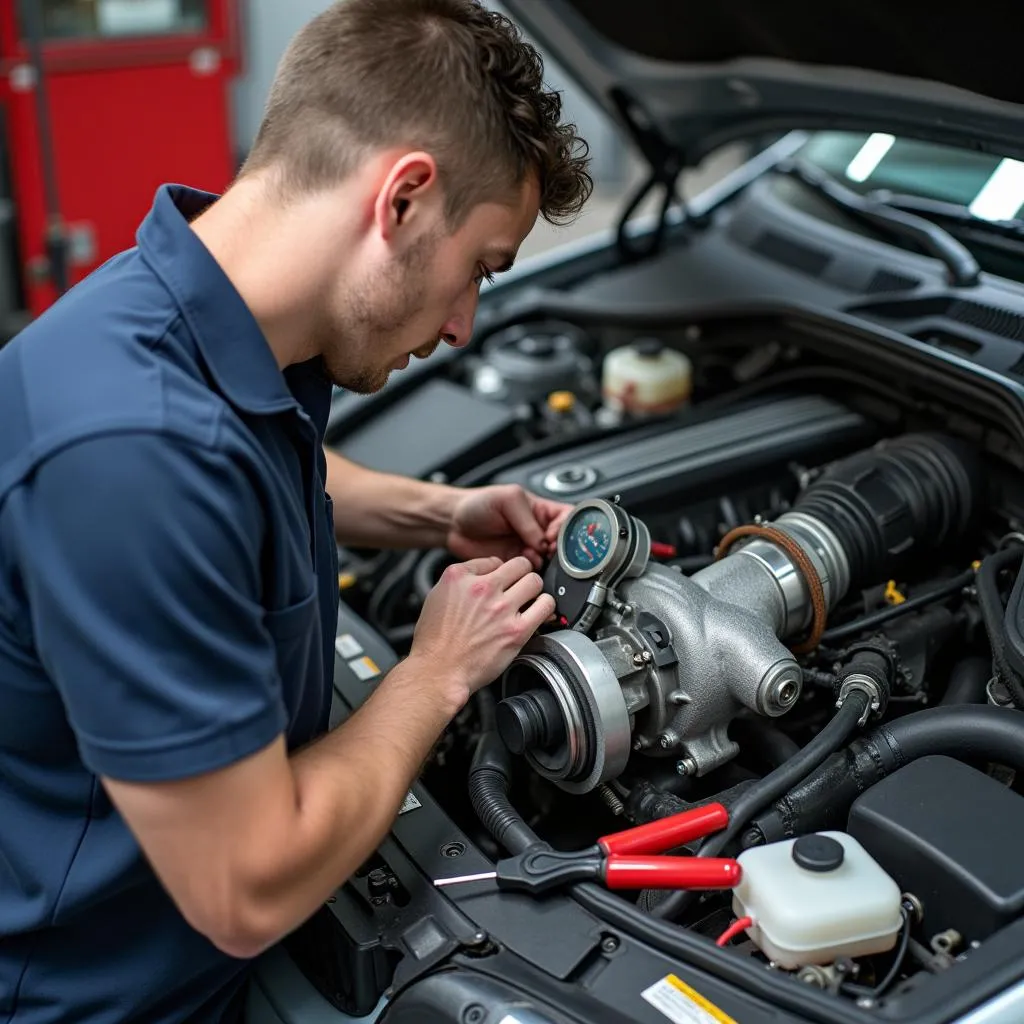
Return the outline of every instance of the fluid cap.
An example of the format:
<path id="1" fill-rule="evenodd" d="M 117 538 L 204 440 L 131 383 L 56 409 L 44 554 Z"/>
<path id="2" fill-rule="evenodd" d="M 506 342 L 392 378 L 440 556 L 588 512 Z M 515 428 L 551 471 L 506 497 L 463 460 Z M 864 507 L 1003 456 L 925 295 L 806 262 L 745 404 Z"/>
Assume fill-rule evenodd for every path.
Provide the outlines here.
<path id="1" fill-rule="evenodd" d="M 798 838 L 792 848 L 792 856 L 797 865 L 809 871 L 824 873 L 836 870 L 843 864 L 845 851 L 841 843 L 829 836 L 813 834 Z"/>
<path id="2" fill-rule="evenodd" d="M 518 341 L 517 348 L 522 355 L 538 358 L 549 358 L 555 354 L 556 346 L 553 338 L 543 335 L 526 335 Z"/>
<path id="3" fill-rule="evenodd" d="M 636 353 L 643 358 L 654 358 L 660 355 L 665 349 L 665 345 L 660 339 L 652 337 L 644 337 L 634 341 L 631 346 Z"/>
<path id="4" fill-rule="evenodd" d="M 550 393 L 547 400 L 548 408 L 553 412 L 560 414 L 564 414 L 570 412 L 574 408 L 576 400 L 575 395 L 570 391 L 561 390 Z"/>

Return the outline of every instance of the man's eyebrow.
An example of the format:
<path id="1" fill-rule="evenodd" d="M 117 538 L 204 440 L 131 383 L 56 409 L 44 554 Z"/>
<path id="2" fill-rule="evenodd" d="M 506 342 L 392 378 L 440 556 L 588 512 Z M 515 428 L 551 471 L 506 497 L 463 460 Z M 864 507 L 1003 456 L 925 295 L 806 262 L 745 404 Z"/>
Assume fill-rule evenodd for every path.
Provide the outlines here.
<path id="1" fill-rule="evenodd" d="M 505 273 L 511 269 L 516 259 L 516 252 L 510 249 L 502 248 L 488 251 L 485 255 L 486 260 L 491 267 L 493 273 Z"/>

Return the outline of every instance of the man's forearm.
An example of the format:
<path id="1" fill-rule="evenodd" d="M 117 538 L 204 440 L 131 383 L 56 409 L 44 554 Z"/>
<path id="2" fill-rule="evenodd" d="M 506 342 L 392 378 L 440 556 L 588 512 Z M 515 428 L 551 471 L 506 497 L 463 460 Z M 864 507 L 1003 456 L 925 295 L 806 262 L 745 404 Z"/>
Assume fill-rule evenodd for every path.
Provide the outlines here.
<path id="1" fill-rule="evenodd" d="M 341 727 L 292 758 L 296 810 L 286 845 L 289 852 L 279 851 L 278 869 L 266 880 L 267 889 L 254 895 L 273 923 L 263 941 L 275 941 L 315 911 L 342 881 L 349 878 L 373 852 L 392 824 L 410 786 L 444 728 L 464 701 L 454 697 L 447 704 L 436 699 L 439 692 L 459 693 L 455 686 L 428 685 L 422 674 L 430 669 L 409 659 L 392 670 L 366 704 Z"/>
<path id="2" fill-rule="evenodd" d="M 332 451 L 325 449 L 327 464 L 326 487 L 334 502 L 335 531 L 339 542 L 354 547 L 415 549 L 444 546 L 451 522 L 452 512 L 458 493 L 454 488 L 374 471 L 358 465 Z"/>

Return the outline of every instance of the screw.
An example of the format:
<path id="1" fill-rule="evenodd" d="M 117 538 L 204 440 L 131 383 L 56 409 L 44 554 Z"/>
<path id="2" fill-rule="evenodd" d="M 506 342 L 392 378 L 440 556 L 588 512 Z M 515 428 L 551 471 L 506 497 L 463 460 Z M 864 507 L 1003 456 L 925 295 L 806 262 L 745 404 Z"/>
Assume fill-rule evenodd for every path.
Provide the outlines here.
<path id="1" fill-rule="evenodd" d="M 644 659 L 642 653 L 636 652 L 633 656 L 632 660 L 634 665 L 639 666 L 644 665 Z"/>
<path id="2" fill-rule="evenodd" d="M 673 738 L 669 733 L 664 733 L 659 738 L 659 744 L 662 749 L 669 749 L 673 744 Z"/>
<path id="3" fill-rule="evenodd" d="M 607 807 L 614 815 L 618 816 L 623 814 L 625 810 L 624 804 L 612 788 L 606 784 L 602 784 L 597 790 L 598 794 Z"/>
<path id="4" fill-rule="evenodd" d="M 559 597 L 565 597 L 566 590 L 565 586 L 560 586 L 557 591 Z"/>
<path id="5" fill-rule="evenodd" d="M 642 653 L 641 658 L 643 663 L 649 663 L 653 661 L 653 656 L 650 651 L 644 650 Z"/>
<path id="6" fill-rule="evenodd" d="M 676 768 L 677 774 L 684 776 L 696 775 L 698 770 L 698 765 L 692 757 L 688 756 L 683 758 L 676 763 Z"/>
<path id="7" fill-rule="evenodd" d="M 484 1008 L 478 1004 L 473 1004 L 466 1009 L 462 1017 L 464 1024 L 480 1024 L 486 1018 L 486 1012 Z"/>
<path id="8" fill-rule="evenodd" d="M 602 951 L 609 954 L 617 951 L 619 947 L 620 943 L 617 937 L 612 935 L 608 935 L 602 940 L 601 947 Z"/>
<path id="9" fill-rule="evenodd" d="M 337 897 L 335 896 L 331 896 L 327 898 L 327 904 L 335 904 L 337 901 Z"/>
<path id="10" fill-rule="evenodd" d="M 456 841 L 445 844 L 440 850 L 441 855 L 446 858 L 452 859 L 460 857 L 465 853 L 466 849 L 465 845 L 460 842 Z"/>

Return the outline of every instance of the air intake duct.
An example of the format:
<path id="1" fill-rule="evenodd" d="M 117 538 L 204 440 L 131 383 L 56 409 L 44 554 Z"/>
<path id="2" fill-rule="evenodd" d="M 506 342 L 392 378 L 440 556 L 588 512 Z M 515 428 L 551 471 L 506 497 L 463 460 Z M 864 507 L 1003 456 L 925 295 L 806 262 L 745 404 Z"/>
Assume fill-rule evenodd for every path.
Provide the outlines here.
<path id="1" fill-rule="evenodd" d="M 939 435 L 916 434 L 889 441 L 830 465 L 801 495 L 792 509 L 772 523 L 741 526 L 722 539 L 718 561 L 692 578 L 716 597 L 747 607 L 753 592 L 761 593 L 760 611 L 769 616 L 779 637 L 807 632 L 807 641 L 795 649 L 812 649 L 823 630 L 827 614 L 853 589 L 868 586 L 901 573 L 914 562 L 963 538 L 971 523 L 980 490 L 980 463 L 976 451 L 958 440 Z M 762 581 L 766 573 L 775 583 L 773 599 L 765 602 Z"/>
<path id="2" fill-rule="evenodd" d="M 963 536 L 970 523 L 979 480 L 977 456 L 950 439 L 929 435 L 909 435 L 833 464 L 802 496 L 793 510 L 821 521 L 836 535 L 848 559 L 852 587 L 870 583 L 899 571 L 906 562 L 923 551 L 937 550 Z"/>

